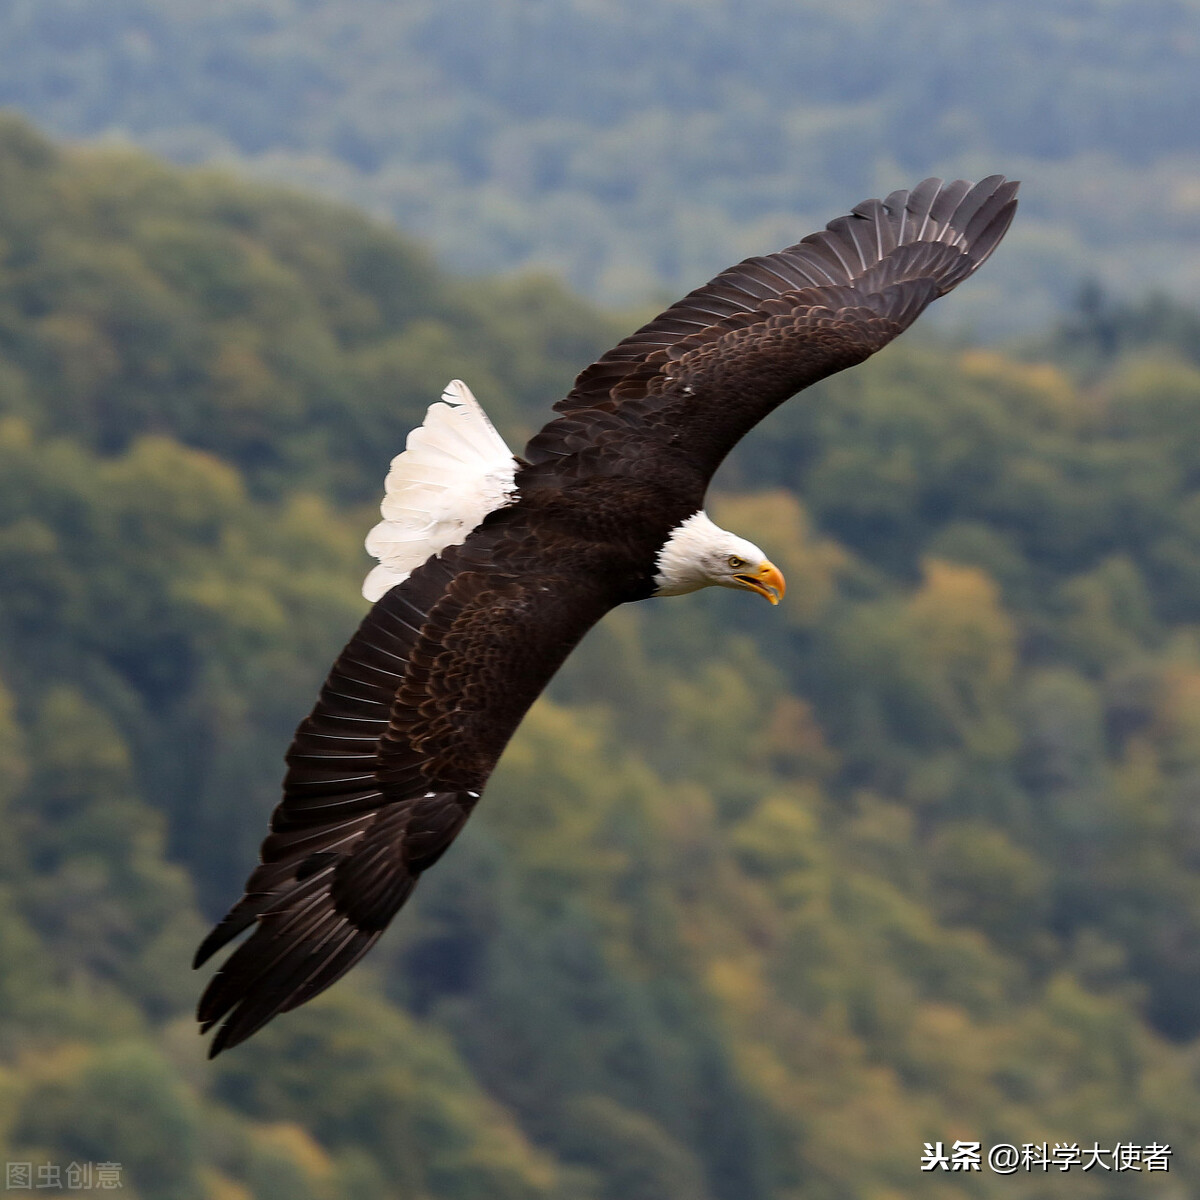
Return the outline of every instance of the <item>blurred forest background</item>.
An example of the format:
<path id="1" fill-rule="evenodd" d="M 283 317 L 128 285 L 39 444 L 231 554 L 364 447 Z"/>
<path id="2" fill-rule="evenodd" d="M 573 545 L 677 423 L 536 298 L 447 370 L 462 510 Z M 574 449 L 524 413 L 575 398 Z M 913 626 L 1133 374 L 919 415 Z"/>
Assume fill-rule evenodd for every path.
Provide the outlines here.
<path id="1" fill-rule="evenodd" d="M 652 3 L 549 3 L 433 4 L 16 0 L 0 7 L 0 97 L 74 137 L 118 129 L 182 160 L 236 155 L 242 175 L 168 166 L 126 146 L 62 147 L 17 116 L 0 118 L 0 1157 L 11 1162 L 119 1161 L 127 1195 L 152 1200 L 832 1200 L 1189 1196 L 1200 1186 L 1200 310 L 1200 171 L 1195 121 L 1200 5 L 1049 2 L 1006 24 L 999 4 Z M 203 980 L 186 968 L 198 937 L 238 892 L 278 794 L 284 746 L 365 605 L 357 593 L 385 464 L 449 377 L 466 378 L 513 445 L 535 429 L 578 369 L 633 325 L 543 276 L 466 279 L 443 269 L 541 263 L 598 296 L 646 299 L 933 170 L 1031 174 L 1011 245 L 942 308 L 990 336 L 1025 329 L 997 350 L 923 326 L 868 364 L 804 394 L 748 439 L 720 475 L 714 515 L 766 547 L 791 584 L 780 609 L 725 593 L 629 607 L 598 627 L 526 721 L 471 824 L 370 959 L 331 992 L 209 1066 L 190 1014 Z M 1171 1143 L 1170 1174 L 921 1175 L 922 1142 Z M 428 236 L 439 256 L 355 211 L 244 177 L 253 169 L 348 195 Z"/>
<path id="2" fill-rule="evenodd" d="M 948 312 L 928 317 L 998 335 L 1036 328 L 1071 299 L 1082 275 L 1135 294 L 1151 284 L 1200 302 L 1200 1 L 1188 0 L 584 0 L 8 0 L 0 6 L 0 98 L 64 136 L 128 138 L 178 162 L 230 161 L 261 175 L 304 184 L 389 217 L 434 246 L 443 264 L 475 274 L 520 266 L 553 270 L 590 297 L 617 304 L 673 295 L 746 255 L 783 245 L 868 196 L 881 195 L 929 174 L 975 178 L 997 171 L 1026 180 L 1021 219 L 996 262 Z"/>

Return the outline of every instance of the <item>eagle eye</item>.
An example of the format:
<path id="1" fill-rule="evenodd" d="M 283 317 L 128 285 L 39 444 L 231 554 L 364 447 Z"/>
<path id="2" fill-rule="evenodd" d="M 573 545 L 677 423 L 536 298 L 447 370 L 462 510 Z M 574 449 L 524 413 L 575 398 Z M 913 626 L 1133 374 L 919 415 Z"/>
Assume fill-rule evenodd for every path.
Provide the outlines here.
<path id="1" fill-rule="evenodd" d="M 737 570 L 746 566 L 746 561 L 735 555 L 733 555 L 728 558 L 728 564 L 730 568 Z"/>

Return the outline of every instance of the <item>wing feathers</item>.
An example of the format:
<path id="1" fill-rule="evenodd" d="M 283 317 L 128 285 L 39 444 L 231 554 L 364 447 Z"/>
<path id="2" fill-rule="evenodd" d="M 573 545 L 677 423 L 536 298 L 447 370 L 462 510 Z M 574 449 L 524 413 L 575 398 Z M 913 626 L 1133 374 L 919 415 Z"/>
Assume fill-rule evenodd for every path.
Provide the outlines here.
<path id="1" fill-rule="evenodd" d="M 971 189 L 972 185 L 966 180 L 958 180 L 941 187 L 935 196 L 929 212 L 930 221 L 941 228 L 941 232 L 937 236 L 943 237 L 948 229 L 951 216 L 956 213 L 959 204 Z"/>
<path id="2" fill-rule="evenodd" d="M 244 895 L 201 944 L 197 964 L 250 928 L 250 936 L 231 953 L 202 996 L 198 1015 L 206 1029 L 220 1024 L 210 1055 L 244 1040 L 277 1014 L 311 997 L 345 973 L 365 953 L 411 893 L 421 873 L 439 859 L 466 823 L 492 767 L 526 709 L 577 639 L 612 603 L 602 596 L 576 602 L 555 571 L 529 577 L 530 533 L 517 509 L 469 540 L 424 564 L 374 605 L 332 669 L 312 714 L 300 724 L 288 753 L 284 792 Z"/>
<path id="3" fill-rule="evenodd" d="M 333 668 L 312 714 L 301 723 L 287 757 L 289 766 L 283 800 L 272 815 L 271 830 L 262 846 L 262 862 L 248 879 L 244 896 L 202 942 L 195 959 L 197 966 L 254 924 L 257 928 L 214 977 L 202 998 L 198 1014 L 204 1028 L 226 1019 L 209 1051 L 213 1055 L 251 1035 L 274 1015 L 341 977 L 374 942 L 379 930 L 361 931 L 332 900 L 332 880 L 370 835 L 387 805 L 405 806 L 405 794 L 416 798 L 428 791 L 428 783 L 414 771 L 395 771 L 385 790 L 378 777 L 380 740 L 387 730 L 399 679 L 394 666 L 413 652 L 432 609 L 455 575 L 437 560 L 420 569 L 403 587 L 391 590 L 371 611 Z M 406 873 L 391 890 L 398 907 L 416 880 Z M 323 922 L 317 939 L 304 920 Z M 347 753 L 330 753 L 331 744 L 346 747 Z"/>
<path id="4" fill-rule="evenodd" d="M 777 254 L 745 260 L 685 297 L 582 372 L 570 394 L 555 407 L 566 416 L 550 423 L 530 443 L 525 456 L 538 465 L 590 450 L 610 456 L 621 454 L 619 429 L 608 420 L 627 404 L 639 405 L 625 434 L 626 444 L 652 436 L 650 429 L 667 431 L 676 451 L 691 451 L 696 467 L 708 477 L 739 438 L 784 399 L 819 379 L 869 356 L 911 324 L 929 302 L 953 288 L 981 265 L 1003 237 L 1015 213 L 1017 185 L 993 175 L 975 184 L 927 179 L 912 189 L 858 204 L 852 212 Z"/>
<path id="5" fill-rule="evenodd" d="M 923 181 L 914 188 L 908 198 L 905 208 L 909 216 L 909 223 L 914 232 L 905 240 L 919 241 L 924 239 L 932 204 L 941 186 L 941 180 L 932 178 Z"/>

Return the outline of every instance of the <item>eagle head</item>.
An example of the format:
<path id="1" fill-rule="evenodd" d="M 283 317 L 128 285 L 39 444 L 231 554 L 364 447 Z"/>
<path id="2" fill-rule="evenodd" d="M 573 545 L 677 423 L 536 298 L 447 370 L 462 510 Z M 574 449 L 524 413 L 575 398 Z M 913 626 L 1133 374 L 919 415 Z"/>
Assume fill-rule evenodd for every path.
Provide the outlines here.
<path id="1" fill-rule="evenodd" d="M 680 595 L 714 585 L 756 592 L 776 605 L 787 589 L 782 573 L 766 557 L 761 549 L 749 541 L 719 527 L 701 510 L 681 523 L 670 535 L 657 555 L 655 580 L 655 596 Z"/>

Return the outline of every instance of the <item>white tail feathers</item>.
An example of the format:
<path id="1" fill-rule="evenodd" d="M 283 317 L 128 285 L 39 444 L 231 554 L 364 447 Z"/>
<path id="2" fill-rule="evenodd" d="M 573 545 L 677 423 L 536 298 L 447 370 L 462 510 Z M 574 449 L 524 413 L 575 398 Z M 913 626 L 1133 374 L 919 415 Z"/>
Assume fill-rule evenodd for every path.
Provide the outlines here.
<path id="1" fill-rule="evenodd" d="M 366 550 L 381 562 L 366 576 L 362 594 L 373 602 L 406 578 L 415 568 L 450 545 L 460 544 L 489 513 L 515 500 L 514 479 L 516 464 L 512 454 L 467 386 L 456 379 L 448 384 L 440 400 L 429 407 L 423 424 L 409 433 L 404 451 L 393 459 L 386 480 L 381 512 L 384 519 L 371 530 L 366 539 Z"/>

